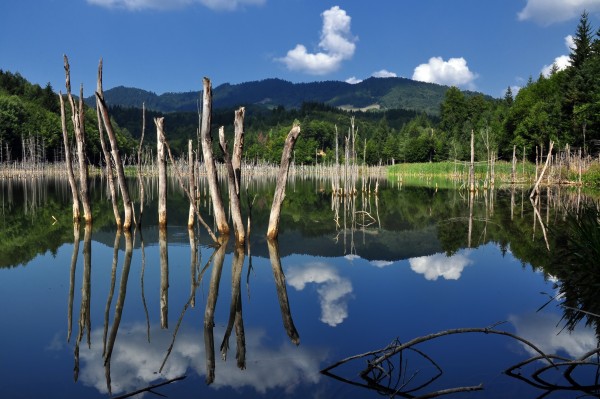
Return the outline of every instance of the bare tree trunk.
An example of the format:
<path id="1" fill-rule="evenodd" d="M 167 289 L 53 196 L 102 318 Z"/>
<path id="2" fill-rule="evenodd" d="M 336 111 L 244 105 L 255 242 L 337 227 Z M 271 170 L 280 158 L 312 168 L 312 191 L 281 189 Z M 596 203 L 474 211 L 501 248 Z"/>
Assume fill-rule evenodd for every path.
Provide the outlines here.
<path id="1" fill-rule="evenodd" d="M 241 185 L 241 166 L 242 156 L 244 144 L 244 124 L 245 108 L 241 107 L 235 112 L 234 127 L 234 145 L 233 150 L 232 157 L 231 161 L 235 176 L 236 192 L 239 197 Z"/>
<path id="2" fill-rule="evenodd" d="M 108 151 L 104 137 L 104 132 L 100 109 L 100 107 L 97 103 L 96 111 L 100 143 L 106 165 L 106 172 L 113 210 L 116 224 L 119 230 L 122 226 L 122 222 L 118 206 L 117 197 L 114 180 L 113 165 L 110 155 Z M 102 82 L 102 60 L 100 60 L 98 72 L 97 85 L 97 93 L 103 93 Z"/>
<path id="3" fill-rule="evenodd" d="M 218 231 L 222 235 L 227 235 L 229 232 L 229 227 L 221 196 L 215 163 L 212 151 L 211 123 L 212 97 L 212 90 L 210 81 L 206 76 L 203 80 L 203 102 L 202 115 L 201 132 L 202 148 L 207 176 L 207 180 L 208 184 Z"/>
<path id="4" fill-rule="evenodd" d="M 469 188 L 471 192 L 475 192 L 475 187 L 474 166 L 474 133 L 472 129 L 471 134 L 471 155 L 469 173 Z"/>
<path id="5" fill-rule="evenodd" d="M 133 208 L 126 182 L 125 176 L 116 138 L 103 96 L 103 93 L 96 92 L 97 104 L 100 109 L 103 122 L 108 135 L 111 147 L 111 155 L 116 168 L 118 181 L 121 191 L 124 208 L 124 218 L 123 229 L 126 231 L 130 230 L 133 216 Z M 102 73 L 102 63 L 100 63 L 98 75 L 101 77 Z"/>
<path id="6" fill-rule="evenodd" d="M 554 143 L 553 141 L 550 141 L 549 151 L 547 156 L 546 161 L 534 186 L 531 192 L 530 197 L 530 198 L 534 198 L 539 194 L 539 190 L 538 187 L 541 182 L 542 179 L 550 161 Z"/>
<path id="7" fill-rule="evenodd" d="M 300 133 L 300 125 L 295 124 L 290 131 L 287 136 L 284 146 L 281 159 L 272 206 L 270 214 L 269 223 L 267 233 L 268 238 L 273 239 L 278 236 L 278 232 L 281 208 L 282 203 L 284 199 L 290 161 L 295 143 Z"/>
<path id="8" fill-rule="evenodd" d="M 142 105 L 142 129 L 141 136 L 138 148 L 137 159 L 138 164 L 137 167 L 138 181 L 140 193 L 139 215 L 137 225 L 141 226 L 145 197 L 144 182 L 142 176 L 142 147 L 144 139 L 145 133 L 146 121 L 145 102 Z M 114 188 L 114 182 L 113 185 Z"/>
<path id="9" fill-rule="evenodd" d="M 166 166 L 165 147 L 163 138 L 164 136 L 164 117 L 154 118 L 157 131 L 157 153 L 158 175 L 158 221 L 159 227 L 166 227 L 167 223 L 167 173 Z M 173 167 L 177 167 L 174 164 Z"/>
<path id="10" fill-rule="evenodd" d="M 514 145 L 513 148 L 512 165 L 511 178 L 511 182 L 514 183 L 516 182 L 516 161 L 517 163 L 516 154 L 516 145 Z"/>
<path id="11" fill-rule="evenodd" d="M 62 93 L 59 93 L 60 104 L 61 108 L 61 122 L 63 135 L 63 139 L 65 151 L 65 161 L 67 169 L 67 173 L 70 186 L 72 194 L 73 204 L 73 222 L 79 221 L 80 215 L 80 207 L 78 191 L 74 175 L 72 164 L 72 157 L 70 149 L 67 127 L 66 123 L 65 108 L 64 101 Z"/>
<path id="12" fill-rule="evenodd" d="M 189 190 L 192 197 L 191 201 L 196 202 L 197 200 L 197 191 L 196 187 L 194 163 L 193 146 L 193 140 L 190 139 L 188 142 L 188 180 Z M 194 204 L 190 203 L 188 214 L 188 227 L 189 229 L 193 228 L 194 224 L 195 213 L 194 208 Z"/>
<path id="13" fill-rule="evenodd" d="M 243 222 L 241 214 L 240 200 L 238 192 L 239 192 L 239 188 L 236 184 L 236 180 L 235 173 L 227 146 L 226 139 L 225 141 L 224 127 L 219 128 L 219 141 L 224 157 L 228 175 L 228 185 L 230 204 L 236 239 L 236 245 L 243 245 L 245 241 L 245 235 Z"/>

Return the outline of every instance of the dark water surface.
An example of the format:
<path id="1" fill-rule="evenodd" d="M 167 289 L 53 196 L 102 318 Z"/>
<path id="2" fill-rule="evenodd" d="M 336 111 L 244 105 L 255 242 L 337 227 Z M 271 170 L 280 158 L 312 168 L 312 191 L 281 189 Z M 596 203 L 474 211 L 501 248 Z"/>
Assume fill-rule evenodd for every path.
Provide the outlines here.
<path id="1" fill-rule="evenodd" d="M 179 188 L 171 187 L 168 226 L 164 235 L 156 227 L 156 206 L 149 183 L 142 228 L 128 236 L 116 232 L 112 224 L 112 210 L 102 191 L 104 181 L 94 180 L 94 228 L 73 230 L 69 192 L 63 181 L 1 181 L 0 250 L 0 398 L 101 398 L 116 397 L 185 375 L 186 379 L 154 389 L 170 398 L 229 398 L 233 397 L 334 398 L 393 396 L 407 397 L 482 384 L 483 391 L 455 393 L 445 397 L 499 398 L 574 397 L 594 393 L 597 366 L 578 367 L 565 379 L 563 368 L 535 373 L 548 365 L 548 360 L 535 360 L 520 370 L 521 379 L 504 373 L 507 369 L 537 355 L 533 345 L 558 363 L 573 360 L 598 347 L 596 318 L 581 316 L 578 324 L 560 303 L 594 309 L 598 275 L 573 279 L 556 261 L 573 217 L 586 218 L 598 208 L 594 200 L 556 189 L 546 191 L 535 205 L 521 189 L 479 193 L 470 202 L 468 193 L 455 189 L 401 186 L 382 181 L 379 195 L 359 196 L 353 201 L 333 201 L 325 183 L 306 179 L 289 185 L 283 209 L 279 241 L 270 247 L 264 236 L 273 189 L 268 183 L 249 185 L 255 195 L 250 249 L 235 250 L 231 239 L 220 251 L 213 248 L 205 231 L 196 229 L 191 236 L 186 226 L 188 208 Z M 319 372 L 341 359 L 451 329 L 488 327 L 514 336 L 469 332 L 444 336 L 418 344 L 379 366 L 392 377 L 370 382 L 359 375 L 371 357 L 357 358 L 331 370 L 340 380 Z M 565 287 L 563 296 L 543 307 L 567 280 L 576 286 Z M 202 214 L 210 221 L 209 208 L 202 207 Z M 220 350 L 227 334 L 228 349 Z"/>

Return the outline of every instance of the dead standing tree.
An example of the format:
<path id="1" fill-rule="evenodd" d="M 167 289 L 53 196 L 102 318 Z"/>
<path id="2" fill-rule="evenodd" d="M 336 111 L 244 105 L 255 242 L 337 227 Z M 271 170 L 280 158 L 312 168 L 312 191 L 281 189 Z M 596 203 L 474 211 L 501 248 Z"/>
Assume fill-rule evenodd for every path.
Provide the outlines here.
<path id="1" fill-rule="evenodd" d="M 157 129 L 157 152 L 158 174 L 158 219 L 159 227 L 162 229 L 166 228 L 167 222 L 167 174 L 164 138 L 164 117 L 159 118 L 153 118 Z"/>
<path id="2" fill-rule="evenodd" d="M 212 101 L 212 91 L 210 79 L 206 77 L 203 80 L 203 99 L 201 129 L 201 136 L 202 148 L 207 177 L 208 186 L 213 206 L 217 229 L 221 235 L 225 235 L 229 234 L 229 227 L 219 188 L 217 173 L 215 162 L 212 151 L 211 123 Z"/>
<path id="3" fill-rule="evenodd" d="M 67 169 L 68 180 L 71 188 L 73 203 L 73 221 L 78 223 L 80 216 L 80 205 L 77 186 L 74 175 L 72 163 L 72 159 L 67 129 L 66 120 L 64 101 L 62 93 L 59 94 L 61 113 L 61 121 L 65 151 L 65 161 Z"/>
<path id="4" fill-rule="evenodd" d="M 83 88 L 81 85 L 79 100 L 77 106 L 71 93 L 70 72 L 70 68 L 67 56 L 63 55 L 66 83 L 67 97 L 70 105 L 71 113 L 71 118 L 73 125 L 76 143 L 79 167 L 79 192 L 83 206 L 84 213 L 84 217 L 86 224 L 92 224 L 92 214 L 88 191 L 88 178 L 87 159 L 85 153 L 85 116 L 83 100 Z M 73 210 L 73 217 L 79 219 L 79 200 L 74 197 L 78 197 L 72 166 L 72 160 L 68 159 L 69 180 L 73 194 L 73 199 L 74 203 Z M 61 116 L 63 128 L 63 136 L 65 147 L 65 153 L 70 155 L 68 136 L 66 129 L 66 121 L 64 109 L 64 101 L 61 93 L 60 97 L 61 107 Z"/>
<path id="5" fill-rule="evenodd" d="M 267 236 L 270 239 L 275 239 L 278 235 L 281 206 L 285 197 L 285 191 L 289 169 L 295 143 L 300 133 L 300 125 L 295 123 L 287 136 L 282 153 L 281 161 L 276 183 L 276 187 L 270 214 Z"/>
<path id="6" fill-rule="evenodd" d="M 123 201 L 124 211 L 124 216 L 123 229 L 129 231 L 131 227 L 133 216 L 133 207 L 126 181 L 123 167 L 116 138 L 104 99 L 103 93 L 96 92 L 97 105 L 99 107 L 105 129 L 108 135 L 111 148 L 111 153 L 112 159 L 116 168 L 118 181 Z M 102 76 L 102 62 L 100 62 L 98 74 L 99 81 Z"/>

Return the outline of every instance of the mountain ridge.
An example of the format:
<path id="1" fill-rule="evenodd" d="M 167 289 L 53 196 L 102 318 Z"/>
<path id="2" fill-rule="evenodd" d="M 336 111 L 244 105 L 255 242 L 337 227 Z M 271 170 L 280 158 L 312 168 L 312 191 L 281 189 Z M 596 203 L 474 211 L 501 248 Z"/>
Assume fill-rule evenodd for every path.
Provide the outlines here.
<path id="1" fill-rule="evenodd" d="M 323 81 L 294 83 L 278 78 L 271 78 L 234 84 L 224 83 L 213 88 L 213 108 L 217 109 L 251 105 L 273 108 L 280 106 L 287 108 L 298 108 L 305 102 L 317 102 L 349 110 L 366 109 L 405 109 L 435 115 L 439 115 L 439 108 L 449 87 L 432 83 L 421 82 L 399 77 L 379 78 L 372 77 L 355 84 L 339 81 Z M 109 105 L 140 108 L 144 104 L 147 109 L 162 112 L 196 112 L 201 101 L 201 91 L 177 92 L 167 92 L 159 95 L 147 90 L 122 86 L 118 86 L 104 91 L 105 99 Z M 96 100 L 91 96 L 86 99 L 87 103 L 93 106 Z M 470 95 L 478 95 L 479 93 L 464 91 Z"/>

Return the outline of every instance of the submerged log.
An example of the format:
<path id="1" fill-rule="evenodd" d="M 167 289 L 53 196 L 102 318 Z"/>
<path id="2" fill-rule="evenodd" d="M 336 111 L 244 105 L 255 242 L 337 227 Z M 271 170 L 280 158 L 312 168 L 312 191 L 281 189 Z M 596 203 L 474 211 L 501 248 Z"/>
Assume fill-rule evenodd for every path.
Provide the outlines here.
<path id="1" fill-rule="evenodd" d="M 300 133 L 300 128 L 299 124 L 294 124 L 287 136 L 284 146 L 281 159 L 272 206 L 270 214 L 269 223 L 267 233 L 268 238 L 273 239 L 278 236 L 279 225 L 281 206 L 285 197 L 285 191 L 289 169 L 290 161 L 292 156 L 295 143 Z"/>
<path id="2" fill-rule="evenodd" d="M 211 123 L 212 101 L 212 91 L 210 79 L 205 77 L 203 80 L 203 103 L 202 110 L 201 133 L 202 148 L 207 176 L 208 187 L 212 202 L 217 229 L 221 235 L 225 235 L 229 234 L 229 227 L 220 191 L 215 163 L 212 150 Z"/>

